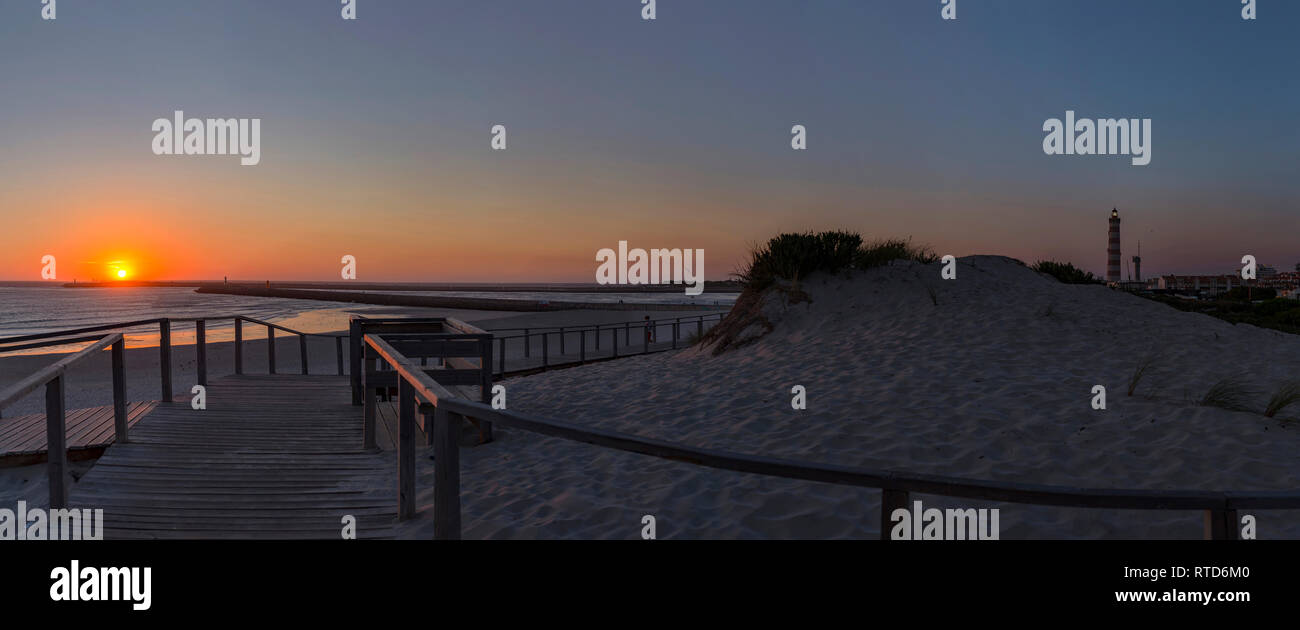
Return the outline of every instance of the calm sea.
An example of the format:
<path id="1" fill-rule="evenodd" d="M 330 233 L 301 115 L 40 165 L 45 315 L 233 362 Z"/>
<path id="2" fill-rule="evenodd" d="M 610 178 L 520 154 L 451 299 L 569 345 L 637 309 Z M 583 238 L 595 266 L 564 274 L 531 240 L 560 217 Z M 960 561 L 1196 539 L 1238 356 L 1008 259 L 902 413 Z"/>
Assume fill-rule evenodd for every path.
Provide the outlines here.
<path id="1" fill-rule="evenodd" d="M 326 301 L 196 293 L 192 288 L 172 287 L 126 287 L 71 289 L 59 287 L 0 287 L 0 338 L 167 316 L 176 319 L 228 316 L 238 314 L 268 321 L 279 321 L 312 311 L 336 310 L 361 311 L 392 308 Z M 597 294 L 583 293 L 521 292 L 473 292 L 442 291 L 438 292 L 403 292 L 407 294 L 532 300 L 645 303 L 690 303 L 719 304 L 725 309 L 734 302 L 736 294 L 706 294 L 693 298 L 683 294 L 661 293 Z M 231 327 L 229 322 L 212 324 L 213 331 Z M 133 332 L 145 333 L 156 332 L 156 326 L 149 326 Z"/>
<path id="2" fill-rule="evenodd" d="M 149 287 L 68 289 L 59 287 L 0 287 L 0 338 L 166 316 L 179 319 L 224 316 L 239 314 L 269 321 L 287 318 L 306 311 L 341 308 L 346 305 L 334 302 L 194 293 L 192 288 Z"/>

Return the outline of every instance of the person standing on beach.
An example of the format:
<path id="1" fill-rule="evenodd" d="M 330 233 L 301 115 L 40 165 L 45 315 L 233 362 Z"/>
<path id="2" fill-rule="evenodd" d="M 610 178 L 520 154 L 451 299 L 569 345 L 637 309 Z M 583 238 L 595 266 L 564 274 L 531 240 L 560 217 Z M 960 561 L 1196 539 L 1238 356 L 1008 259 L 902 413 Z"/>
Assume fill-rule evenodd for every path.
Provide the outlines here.
<path id="1" fill-rule="evenodd" d="M 653 325 L 650 321 L 650 318 L 647 314 L 644 319 L 645 319 L 645 337 L 646 345 L 653 343 L 654 339 L 654 329 Z"/>

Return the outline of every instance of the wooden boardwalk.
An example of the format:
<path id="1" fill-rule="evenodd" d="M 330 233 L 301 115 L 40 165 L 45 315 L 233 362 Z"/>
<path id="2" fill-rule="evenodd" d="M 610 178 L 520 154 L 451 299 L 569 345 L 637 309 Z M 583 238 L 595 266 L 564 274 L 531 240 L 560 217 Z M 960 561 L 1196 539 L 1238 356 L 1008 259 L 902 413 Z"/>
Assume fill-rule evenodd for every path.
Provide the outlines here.
<path id="1" fill-rule="evenodd" d="M 352 405 L 347 376 L 245 375 L 212 379 L 207 388 L 207 409 L 192 410 L 189 402 L 161 403 L 128 433 L 129 443 L 112 445 L 70 492 L 70 508 L 103 508 L 105 539 L 143 538 L 340 539 L 345 514 L 357 518 L 357 538 L 391 537 L 396 520 L 396 462 L 393 454 L 362 452 L 362 410 Z"/>
<path id="2" fill-rule="evenodd" d="M 25 466 L 46 461 L 47 436 L 45 413 L 0 419 L 0 467 Z M 66 416 L 68 456 L 72 461 L 97 458 L 114 439 L 114 418 L 112 405 L 68 411 Z M 133 426 L 158 404 L 154 401 L 127 403 L 128 425 Z"/>

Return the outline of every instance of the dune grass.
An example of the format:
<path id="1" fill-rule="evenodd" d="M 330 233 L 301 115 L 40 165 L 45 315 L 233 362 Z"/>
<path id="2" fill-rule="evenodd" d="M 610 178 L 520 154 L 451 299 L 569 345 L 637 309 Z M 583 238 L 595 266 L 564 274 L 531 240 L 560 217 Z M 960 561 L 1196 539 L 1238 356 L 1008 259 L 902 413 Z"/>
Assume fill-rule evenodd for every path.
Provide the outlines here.
<path id="1" fill-rule="evenodd" d="M 927 248 L 912 245 L 910 240 L 887 239 L 866 245 L 859 234 L 845 231 L 823 231 L 825 232 L 786 233 L 776 236 L 763 245 L 752 248 L 748 267 L 734 275 L 746 289 L 761 290 L 770 286 L 779 278 L 796 282 L 817 271 L 835 272 L 847 269 L 865 269 L 883 265 L 895 259 L 914 260 L 928 265 L 939 258 Z"/>
<path id="2" fill-rule="evenodd" d="M 1264 412 L 1264 416 L 1272 418 L 1280 411 L 1293 404 L 1300 401 L 1300 381 L 1292 380 L 1281 384 L 1271 397 Z"/>
<path id="3" fill-rule="evenodd" d="M 1048 260 L 1040 260 L 1031 267 L 1034 271 L 1048 274 L 1065 284 L 1099 284 L 1103 281 L 1091 273 L 1082 270 L 1067 262 L 1060 262 Z"/>
<path id="4" fill-rule="evenodd" d="M 1129 379 L 1127 390 L 1127 396 L 1133 396 L 1142 379 L 1151 369 L 1156 364 L 1158 359 L 1156 355 L 1152 354 L 1148 354 L 1140 359 Z"/>
<path id="5" fill-rule="evenodd" d="M 1242 380 L 1235 377 L 1231 377 L 1220 380 L 1212 385 L 1197 404 L 1233 411 L 1249 411 L 1250 398 L 1256 393 Z"/>

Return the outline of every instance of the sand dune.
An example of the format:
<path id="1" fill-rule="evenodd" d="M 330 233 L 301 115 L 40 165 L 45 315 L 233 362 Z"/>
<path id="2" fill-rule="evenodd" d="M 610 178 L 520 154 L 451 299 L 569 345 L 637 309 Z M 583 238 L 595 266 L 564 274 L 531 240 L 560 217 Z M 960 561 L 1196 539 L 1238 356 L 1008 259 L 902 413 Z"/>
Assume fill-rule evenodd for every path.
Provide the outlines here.
<path id="1" fill-rule="evenodd" d="M 1099 286 L 1065 285 L 1005 257 L 977 256 L 960 259 L 957 280 L 941 281 L 938 266 L 903 262 L 847 276 L 814 276 L 801 284 L 812 301 L 790 305 L 771 295 L 763 308 L 773 322 L 773 332 L 744 347 L 713 357 L 707 348 L 634 358 L 506 381 L 510 409 L 701 446 L 820 462 L 976 478 L 1108 488 L 1275 490 L 1300 488 L 1300 428 L 1285 419 L 1199 406 L 1193 402 L 1222 376 L 1247 376 L 1260 392 L 1252 406 L 1262 410 L 1269 391 L 1293 376 L 1300 337 L 1184 312 Z M 498 443 L 467 450 L 462 457 L 466 537 L 637 538 L 643 513 L 657 516 L 660 538 L 871 537 L 878 531 L 879 492 L 718 471 L 507 430 Z M 921 497 L 929 506 L 1000 507 L 1002 538 L 1112 537 L 1199 538 L 1201 513 L 1064 509 Z M 1300 537 L 1300 519 L 1295 512 L 1258 511 L 1260 538 Z M 1132 398 L 1125 392 L 1130 373 L 1148 352 L 1161 356 Z M 808 390 L 807 410 L 792 410 L 790 389 L 798 383 Z M 1099 383 L 1108 389 L 1108 409 L 1091 409 L 1091 389 Z M 432 465 L 424 460 L 420 487 L 427 502 L 432 498 Z M 1300 407 L 1279 414 L 1295 417 Z"/>

